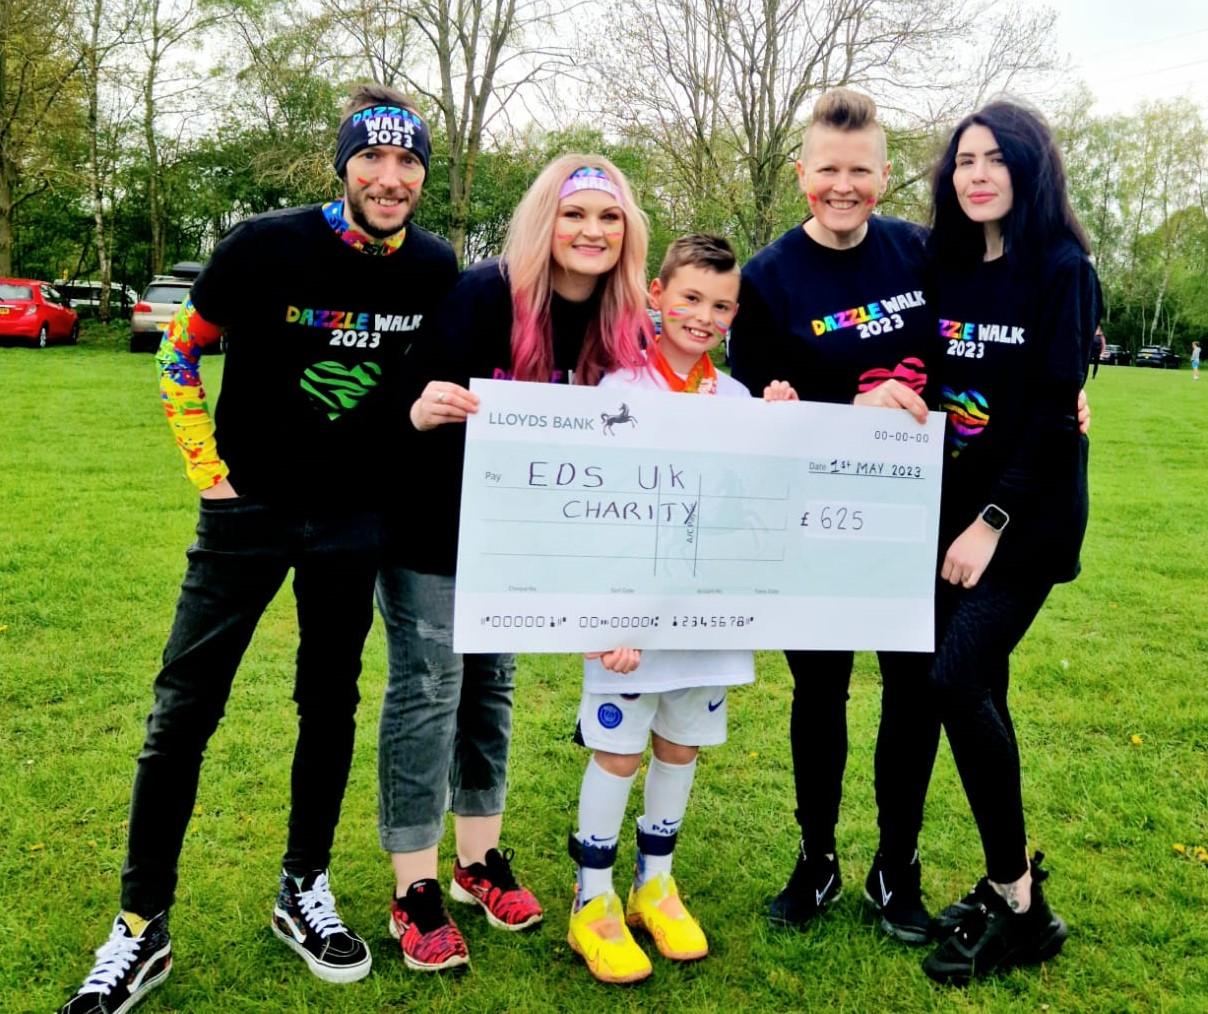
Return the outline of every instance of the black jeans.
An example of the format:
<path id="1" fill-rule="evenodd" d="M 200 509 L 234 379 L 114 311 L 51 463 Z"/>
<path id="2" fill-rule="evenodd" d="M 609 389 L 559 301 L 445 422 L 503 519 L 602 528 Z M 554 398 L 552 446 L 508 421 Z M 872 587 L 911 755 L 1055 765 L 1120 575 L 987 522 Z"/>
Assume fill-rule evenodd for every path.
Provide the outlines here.
<path id="1" fill-rule="evenodd" d="M 988 878 L 1003 884 L 1017 880 L 1027 871 L 1026 838 L 1022 800 L 1019 751 L 1007 701 L 1010 653 L 1030 627 L 1053 585 L 1046 580 L 1026 580 L 999 574 L 991 568 L 971 591 L 940 582 L 937 592 L 937 650 L 932 674 L 940 715 L 983 844 Z"/>
<path id="2" fill-rule="evenodd" d="M 938 745 L 940 724 L 929 677 L 932 657 L 929 653 L 878 652 L 882 682 L 881 716 L 874 760 L 875 783 L 882 852 L 893 859 L 908 859 L 914 852 L 922 823 L 924 801 Z M 847 751 L 846 706 L 853 662 L 853 652 L 793 651 L 785 653 L 794 681 L 790 729 L 797 808 L 796 814 L 807 854 L 833 853 Z"/>
<path id="3" fill-rule="evenodd" d="M 327 867 L 352 755 L 362 646 L 372 623 L 373 590 L 381 541 L 381 517 L 373 511 L 305 512 L 242 497 L 231 500 L 201 500 L 196 542 L 191 547 L 175 618 L 154 686 L 154 703 L 136 770 L 130 810 L 128 852 L 122 872 L 121 907 L 148 917 L 168 908 L 174 899 L 179 854 L 195 800 L 204 751 L 222 716 L 236 670 L 264 611 L 292 567 L 299 631 L 294 697 L 298 715 L 298 731 L 291 776 L 292 800 L 284 868 L 296 874 Z"/>

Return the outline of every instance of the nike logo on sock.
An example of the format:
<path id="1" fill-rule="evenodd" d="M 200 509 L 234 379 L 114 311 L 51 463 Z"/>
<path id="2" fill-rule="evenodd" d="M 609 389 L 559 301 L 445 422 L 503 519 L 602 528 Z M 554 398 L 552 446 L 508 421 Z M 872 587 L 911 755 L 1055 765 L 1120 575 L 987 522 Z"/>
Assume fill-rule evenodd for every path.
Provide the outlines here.
<path id="1" fill-rule="evenodd" d="M 709 712 L 714 712 L 721 706 L 725 699 L 725 694 L 715 702 L 711 701 L 707 702 L 707 707 Z"/>
<path id="2" fill-rule="evenodd" d="M 878 876 L 880 883 L 882 898 L 882 904 L 887 906 L 894 893 L 887 890 L 883 877 L 883 872 L 878 871 Z"/>
<path id="3" fill-rule="evenodd" d="M 828 892 L 834 881 L 835 877 L 833 872 L 824 886 L 820 889 L 816 889 L 816 906 L 820 906 L 825 896 Z"/>

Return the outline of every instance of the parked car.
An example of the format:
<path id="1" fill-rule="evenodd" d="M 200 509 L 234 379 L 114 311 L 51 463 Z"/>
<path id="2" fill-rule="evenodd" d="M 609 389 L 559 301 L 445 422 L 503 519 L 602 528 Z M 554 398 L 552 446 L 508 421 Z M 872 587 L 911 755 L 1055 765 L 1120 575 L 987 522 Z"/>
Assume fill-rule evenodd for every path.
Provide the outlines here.
<path id="1" fill-rule="evenodd" d="M 1107 365 L 1119 365 L 1126 366 L 1131 364 L 1132 360 L 1131 352 L 1117 344 L 1107 344 L 1101 353 L 1099 358 L 1100 364 Z"/>
<path id="2" fill-rule="evenodd" d="M 130 352 L 157 351 L 164 332 L 189 292 L 194 281 L 202 266 L 194 262 L 180 262 L 172 267 L 170 274 L 154 276 L 139 301 L 134 305 L 131 320 Z"/>
<path id="3" fill-rule="evenodd" d="M 1151 345 L 1141 346 L 1138 351 L 1135 362 L 1138 367 L 1145 366 L 1149 367 L 1177 369 L 1182 359 L 1169 346 Z"/>
<path id="4" fill-rule="evenodd" d="M 7 340 L 15 339 L 39 347 L 45 347 L 52 342 L 57 341 L 73 344 L 78 340 L 79 329 L 78 316 L 58 291 L 47 282 L 37 280 L 0 278 L 0 339 Z"/>
<path id="5" fill-rule="evenodd" d="M 54 285 L 81 317 L 96 316 L 100 309 L 102 286 L 101 282 L 96 280 L 59 280 Z M 116 282 L 110 282 L 110 312 L 112 316 L 129 317 L 133 306 L 138 298 L 137 292 L 130 287 Z"/>

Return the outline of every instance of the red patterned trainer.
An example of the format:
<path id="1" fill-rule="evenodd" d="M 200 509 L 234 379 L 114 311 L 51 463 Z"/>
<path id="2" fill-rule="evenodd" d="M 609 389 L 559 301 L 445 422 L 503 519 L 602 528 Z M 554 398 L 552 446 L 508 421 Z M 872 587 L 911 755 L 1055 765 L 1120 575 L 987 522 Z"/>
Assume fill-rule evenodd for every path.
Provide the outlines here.
<path id="1" fill-rule="evenodd" d="M 446 910 L 441 898 L 439 883 L 434 879 L 424 879 L 411 884 L 404 899 L 394 898 L 392 902 L 390 928 L 391 935 L 399 940 L 406 965 L 414 970 L 435 971 L 466 965 L 469 961 L 468 948 L 458 928 Z"/>
<path id="2" fill-rule="evenodd" d="M 487 850 L 484 863 L 473 863 L 463 868 L 458 860 L 454 861 L 450 893 L 452 899 L 462 903 L 481 905 L 491 926 L 510 931 L 522 930 L 541 922 L 544 910 L 531 892 L 517 883 L 510 866 L 515 851 L 509 848 L 502 851 L 494 848 Z"/>

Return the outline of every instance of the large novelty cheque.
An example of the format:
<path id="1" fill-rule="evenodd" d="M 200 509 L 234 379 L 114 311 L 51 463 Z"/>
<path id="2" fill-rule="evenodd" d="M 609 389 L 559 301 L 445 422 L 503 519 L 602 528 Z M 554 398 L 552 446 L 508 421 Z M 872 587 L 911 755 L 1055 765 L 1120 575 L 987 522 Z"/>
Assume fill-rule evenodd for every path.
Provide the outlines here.
<path id="1" fill-rule="evenodd" d="M 924 426 L 900 410 L 675 394 L 653 391 L 473 380 L 481 407 L 468 420 L 456 584 L 454 646 L 458 652 L 607 650 L 621 645 L 643 648 L 750 648 L 931 650 L 944 416 L 933 412 Z"/>

